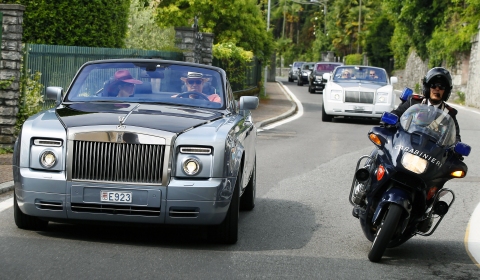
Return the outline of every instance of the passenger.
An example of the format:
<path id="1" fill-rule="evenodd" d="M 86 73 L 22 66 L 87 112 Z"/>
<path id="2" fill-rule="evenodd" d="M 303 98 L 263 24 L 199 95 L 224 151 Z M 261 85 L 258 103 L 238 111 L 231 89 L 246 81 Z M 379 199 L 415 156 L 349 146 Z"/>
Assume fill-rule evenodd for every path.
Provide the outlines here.
<path id="1" fill-rule="evenodd" d="M 118 70 L 114 75 L 114 79 L 110 83 L 107 90 L 108 96 L 121 97 L 129 97 L 134 95 L 134 89 L 135 85 L 144 83 L 141 81 L 133 78 L 133 77 L 128 70 Z"/>

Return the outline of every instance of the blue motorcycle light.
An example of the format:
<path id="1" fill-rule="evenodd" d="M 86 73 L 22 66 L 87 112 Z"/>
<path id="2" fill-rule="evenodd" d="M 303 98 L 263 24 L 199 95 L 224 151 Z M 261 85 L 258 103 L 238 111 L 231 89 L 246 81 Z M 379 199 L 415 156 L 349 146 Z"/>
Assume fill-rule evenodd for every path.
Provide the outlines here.
<path id="1" fill-rule="evenodd" d="M 404 102 L 408 99 L 409 96 L 413 94 L 413 90 L 407 87 L 405 87 L 401 94 L 399 98 Z"/>
<path id="2" fill-rule="evenodd" d="M 454 150 L 455 152 L 463 156 L 467 156 L 469 155 L 471 151 L 471 147 L 465 143 L 459 142 L 455 145 Z"/>
<path id="3" fill-rule="evenodd" d="M 381 122 L 391 125 L 395 125 L 398 121 L 398 116 L 392 113 L 386 112 L 382 113 Z"/>

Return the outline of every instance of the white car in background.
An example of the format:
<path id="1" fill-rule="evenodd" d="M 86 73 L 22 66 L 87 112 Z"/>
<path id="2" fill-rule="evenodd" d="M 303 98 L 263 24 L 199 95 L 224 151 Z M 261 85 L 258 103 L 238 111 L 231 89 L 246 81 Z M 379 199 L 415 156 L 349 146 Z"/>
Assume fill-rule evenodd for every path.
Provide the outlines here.
<path id="1" fill-rule="evenodd" d="M 385 69 L 376 67 L 366 66 L 345 65 L 337 67 L 332 73 L 326 73 L 322 75 L 327 82 L 324 89 L 322 111 L 322 121 L 332 121 L 333 118 L 338 116 L 351 117 L 359 117 L 380 119 L 383 112 L 393 110 L 395 105 L 395 95 L 393 91 L 393 84 L 398 82 L 397 77 L 389 77 Z"/>

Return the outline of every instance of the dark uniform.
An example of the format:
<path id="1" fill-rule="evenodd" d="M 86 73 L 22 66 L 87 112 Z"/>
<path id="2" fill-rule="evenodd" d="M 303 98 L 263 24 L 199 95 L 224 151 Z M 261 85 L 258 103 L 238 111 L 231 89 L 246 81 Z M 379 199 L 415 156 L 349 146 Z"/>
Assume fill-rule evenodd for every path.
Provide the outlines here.
<path id="1" fill-rule="evenodd" d="M 412 105 L 424 103 L 422 104 L 428 104 L 427 100 L 424 96 L 413 94 L 406 101 L 400 105 L 394 110 L 390 112 L 396 115 L 400 118 L 405 111 L 410 107 L 412 106 Z M 460 131 L 460 129 L 457 121 L 456 116 L 458 112 L 457 110 L 451 107 L 443 101 L 442 102 L 438 108 L 442 110 L 448 110 L 448 113 L 453 120 L 455 124 L 456 134 L 456 142 L 461 142 Z"/>

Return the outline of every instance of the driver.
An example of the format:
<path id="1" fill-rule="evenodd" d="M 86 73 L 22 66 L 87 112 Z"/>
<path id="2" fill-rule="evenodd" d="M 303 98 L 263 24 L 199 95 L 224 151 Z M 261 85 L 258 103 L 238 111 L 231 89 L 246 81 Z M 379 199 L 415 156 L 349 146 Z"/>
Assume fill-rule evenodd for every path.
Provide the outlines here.
<path id="1" fill-rule="evenodd" d="M 215 93 L 209 95 L 204 93 L 203 90 L 206 82 L 210 81 L 210 78 L 203 78 L 203 74 L 195 72 L 188 72 L 187 77 L 181 77 L 181 79 L 185 84 L 187 91 L 193 93 L 187 96 L 193 99 L 202 99 L 202 96 L 209 100 L 209 101 L 214 102 L 221 103 L 221 99 L 219 95 Z M 178 97 L 179 95 L 174 96 Z"/>
<path id="2" fill-rule="evenodd" d="M 425 104 L 437 107 L 441 110 L 446 110 L 455 123 L 456 133 L 456 142 L 461 142 L 460 129 L 456 118 L 457 110 L 449 106 L 446 102 L 450 96 L 452 88 L 452 78 L 448 70 L 442 67 L 434 67 L 428 71 L 423 80 L 423 88 L 422 86 L 423 95 L 412 95 L 403 103 L 391 112 L 400 118 L 405 111 L 411 106 L 417 104 Z"/>

